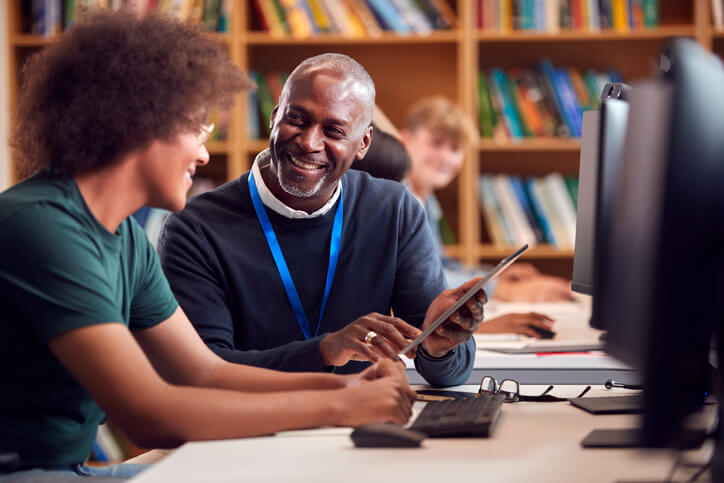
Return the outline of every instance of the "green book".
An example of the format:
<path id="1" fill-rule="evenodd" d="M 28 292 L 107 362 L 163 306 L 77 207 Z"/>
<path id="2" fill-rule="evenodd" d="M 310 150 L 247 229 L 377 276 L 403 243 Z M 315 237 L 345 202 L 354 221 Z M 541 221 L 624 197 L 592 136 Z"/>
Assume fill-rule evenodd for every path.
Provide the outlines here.
<path id="1" fill-rule="evenodd" d="M 273 100 L 264 74 L 260 73 L 255 80 L 256 80 L 258 86 L 257 91 L 261 115 L 261 125 L 263 126 L 264 132 L 267 137 L 270 135 L 270 131 L 269 126 L 272 113 L 275 104 Z"/>
<path id="2" fill-rule="evenodd" d="M 478 75 L 479 119 L 480 136 L 489 138 L 493 137 L 494 121 L 494 111 L 491 100 L 486 76 L 483 71 L 479 71 Z"/>
<path id="3" fill-rule="evenodd" d="M 454 233 L 449 224 L 444 216 L 439 219 L 439 226 L 440 234 L 443 244 L 448 245 L 452 245 L 457 244 L 457 238 Z"/>
<path id="4" fill-rule="evenodd" d="M 510 74 L 506 73 L 505 76 L 508 91 L 510 95 L 510 99 L 519 121 L 523 136 L 524 137 L 535 137 L 528 122 L 524 115 L 521 107 L 522 105 L 522 101 L 520 97 L 520 91 L 517 86 L 517 84 Z"/>
<path id="5" fill-rule="evenodd" d="M 221 0 L 205 0 L 203 5 L 203 9 L 202 20 L 206 30 L 210 32 L 214 32 L 218 30 L 220 8 L 221 6 L 220 4 Z"/>
<path id="6" fill-rule="evenodd" d="M 642 0 L 643 13 L 644 17 L 644 27 L 657 27 L 659 24 L 659 15 L 660 11 L 659 0 Z"/>
<path id="7" fill-rule="evenodd" d="M 563 178 L 568 193 L 572 199 L 574 208 L 577 210 L 578 186 L 578 181 L 577 177 L 573 176 L 567 176 Z"/>

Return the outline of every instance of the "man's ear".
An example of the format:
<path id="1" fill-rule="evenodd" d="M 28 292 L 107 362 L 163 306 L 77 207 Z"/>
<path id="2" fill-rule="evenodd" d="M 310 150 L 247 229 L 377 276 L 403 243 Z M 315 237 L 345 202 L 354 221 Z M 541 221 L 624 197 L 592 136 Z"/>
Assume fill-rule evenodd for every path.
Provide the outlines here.
<path id="1" fill-rule="evenodd" d="M 275 106 L 272 111 L 269 121 L 269 125 L 270 131 L 273 129 L 275 117 L 278 110 L 279 105 L 275 105 Z"/>
<path id="2" fill-rule="evenodd" d="M 360 147 L 357 152 L 355 156 L 357 160 L 362 160 L 366 154 L 370 147 L 373 134 L 373 126 L 368 126 L 365 130 L 363 134 L 362 138 L 360 142 Z"/>

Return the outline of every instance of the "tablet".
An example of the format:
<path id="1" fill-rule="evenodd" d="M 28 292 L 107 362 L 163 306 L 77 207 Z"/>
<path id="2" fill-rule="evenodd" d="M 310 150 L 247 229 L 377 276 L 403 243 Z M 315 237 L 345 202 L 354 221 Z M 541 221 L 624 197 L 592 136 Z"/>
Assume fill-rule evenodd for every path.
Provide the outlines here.
<path id="1" fill-rule="evenodd" d="M 520 257 L 520 255 L 528 249 L 527 243 L 508 257 L 504 259 L 485 276 L 472 287 L 461 297 L 426 328 L 413 340 L 404 348 L 398 353 L 402 355 L 406 354 L 411 350 L 418 346 L 423 340 L 460 308 L 474 295 L 488 284 Z"/>

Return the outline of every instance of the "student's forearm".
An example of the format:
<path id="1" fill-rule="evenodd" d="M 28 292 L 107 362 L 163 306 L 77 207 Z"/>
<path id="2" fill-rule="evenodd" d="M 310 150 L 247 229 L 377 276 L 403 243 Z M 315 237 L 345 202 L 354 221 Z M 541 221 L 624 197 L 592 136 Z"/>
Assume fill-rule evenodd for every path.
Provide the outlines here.
<path id="1" fill-rule="evenodd" d="M 135 443 L 145 447 L 173 447 L 190 440 L 222 439 L 263 435 L 289 429 L 296 429 L 339 424 L 344 410 L 339 398 L 334 396 L 339 391 L 295 391 L 260 394 L 243 393 L 220 389 L 199 388 L 167 385 L 162 391 L 155 391 L 147 398 L 137 400 L 138 404 L 124 412 L 122 416 L 115 415 L 115 420 Z"/>
<path id="2" fill-rule="evenodd" d="M 217 388 L 239 390 L 247 392 L 264 392 L 317 389 L 337 389 L 345 387 L 351 376 L 346 376 L 323 373 L 290 373 L 230 363 L 220 360 L 207 380 L 202 383 L 203 386 Z"/>

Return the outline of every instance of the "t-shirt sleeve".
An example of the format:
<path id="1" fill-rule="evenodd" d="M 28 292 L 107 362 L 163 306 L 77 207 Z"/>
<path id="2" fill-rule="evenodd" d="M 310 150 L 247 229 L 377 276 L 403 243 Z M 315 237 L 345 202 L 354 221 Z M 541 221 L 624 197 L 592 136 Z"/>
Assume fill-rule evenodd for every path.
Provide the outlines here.
<path id="1" fill-rule="evenodd" d="M 151 327 L 169 318 L 178 307 L 178 303 L 161 268 L 158 256 L 152 245 L 139 225 L 133 220 L 129 220 L 137 263 L 133 267 L 135 287 L 131 303 L 129 327 L 132 331 Z"/>
<path id="2" fill-rule="evenodd" d="M 27 322 L 32 332 L 42 340 L 47 341 L 60 334 L 81 327 L 107 322 L 123 322 L 116 295 L 105 275 L 104 262 L 98 241 L 78 230 L 73 219 L 56 208 L 42 204 L 37 204 L 21 210 L 2 222 L 0 243 L 0 291 L 14 313 Z"/>

